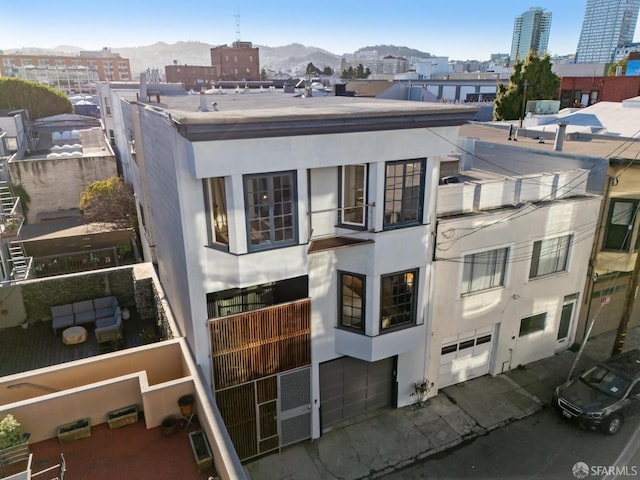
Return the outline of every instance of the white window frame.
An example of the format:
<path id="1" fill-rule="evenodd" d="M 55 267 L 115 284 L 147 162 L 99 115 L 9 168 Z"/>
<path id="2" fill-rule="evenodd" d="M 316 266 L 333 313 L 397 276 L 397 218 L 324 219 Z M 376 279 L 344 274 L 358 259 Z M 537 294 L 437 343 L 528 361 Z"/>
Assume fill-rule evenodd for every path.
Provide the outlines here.
<path id="1" fill-rule="evenodd" d="M 568 233 L 566 234 L 553 236 L 539 239 L 534 241 L 532 245 L 531 256 L 531 261 L 529 266 L 528 279 L 532 280 L 565 273 L 569 271 L 574 235 L 573 233 Z M 548 271 L 540 272 L 540 254 L 537 258 L 534 258 L 537 243 L 540 243 L 540 251 L 542 254 L 553 251 L 554 247 L 548 245 L 544 245 L 545 242 L 550 242 L 559 240 L 567 238 L 566 251 L 564 261 L 564 265 L 561 269 L 557 269 Z M 533 272 L 533 266 L 537 261 L 536 272 L 534 276 Z M 558 263 L 558 257 L 555 258 L 554 263 Z"/>
<path id="2" fill-rule="evenodd" d="M 498 245 L 494 248 L 471 251 L 463 255 L 463 264 L 460 270 L 460 295 L 464 297 L 504 288 L 505 288 L 508 282 L 508 276 L 510 269 L 507 267 L 510 261 L 512 245 Z M 465 291 L 464 284 L 465 286 L 465 273 L 468 263 L 468 258 L 477 255 L 485 254 L 487 253 L 500 251 L 502 250 L 506 250 L 502 277 L 502 281 L 500 285 L 495 285 L 485 288 Z"/>
<path id="3" fill-rule="evenodd" d="M 346 225 L 364 228 L 366 227 L 367 217 L 367 210 L 366 206 L 367 202 L 367 184 L 368 180 L 367 169 L 367 164 L 356 164 L 352 165 L 346 165 L 341 167 L 341 177 L 340 218 L 340 222 L 342 225 Z M 347 200 L 353 200 L 353 194 L 347 194 L 346 175 L 347 169 L 354 167 L 362 167 L 364 171 L 362 187 L 362 198 L 360 199 L 360 205 L 347 205 Z M 361 210 L 362 222 L 354 222 L 345 220 L 347 210 Z M 359 188 L 358 184 L 355 188 Z"/>

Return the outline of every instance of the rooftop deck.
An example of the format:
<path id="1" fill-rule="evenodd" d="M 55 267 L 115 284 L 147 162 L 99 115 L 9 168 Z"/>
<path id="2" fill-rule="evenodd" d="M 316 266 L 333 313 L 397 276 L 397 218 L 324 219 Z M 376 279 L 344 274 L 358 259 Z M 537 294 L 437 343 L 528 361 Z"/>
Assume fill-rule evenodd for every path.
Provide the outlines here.
<path id="1" fill-rule="evenodd" d="M 215 478 L 216 474 L 213 468 L 205 472 L 199 473 L 191 450 L 188 433 L 200 429 L 196 418 L 192 426 L 185 428 L 183 423 L 177 433 L 166 437 L 159 427 L 147 430 L 142 419 L 136 423 L 122 428 L 110 430 L 105 422 L 91 427 L 91 436 L 66 444 L 61 444 L 55 438 L 29 445 L 33 454 L 32 473 L 36 473 L 60 463 L 60 454 L 64 455 L 66 465 L 65 480 L 108 480 L 129 478 L 134 479 L 172 480 L 179 479 L 207 479 L 211 476 Z M 0 467 L 0 478 L 21 470 L 25 464 L 15 464 L 10 466 Z M 37 477 L 46 480 L 56 477 L 58 471 L 52 471 Z"/>
<path id="2" fill-rule="evenodd" d="M 148 341 L 143 333 L 152 332 L 158 334 L 154 319 L 142 319 L 134 309 L 130 309 L 131 315 L 130 319 L 123 321 L 123 341 L 119 346 L 107 344 L 99 346 L 94 335 L 92 326 L 87 326 L 88 334 L 88 341 L 75 345 L 67 345 L 63 344 L 60 330 L 55 336 L 49 322 L 39 322 L 31 324 L 26 330 L 19 326 L 0 330 L 0 377 L 90 357 L 116 349 L 129 348 L 139 346 Z"/>

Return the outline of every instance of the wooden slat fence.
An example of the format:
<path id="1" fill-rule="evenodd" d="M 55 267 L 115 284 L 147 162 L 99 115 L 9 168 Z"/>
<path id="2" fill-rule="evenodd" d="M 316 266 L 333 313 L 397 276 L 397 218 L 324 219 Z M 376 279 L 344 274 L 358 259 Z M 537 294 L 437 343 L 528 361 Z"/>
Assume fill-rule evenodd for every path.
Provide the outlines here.
<path id="1" fill-rule="evenodd" d="M 310 299 L 304 299 L 258 310 L 210 320 L 211 352 L 215 389 L 221 389 L 310 364 L 311 360 L 310 335 Z"/>

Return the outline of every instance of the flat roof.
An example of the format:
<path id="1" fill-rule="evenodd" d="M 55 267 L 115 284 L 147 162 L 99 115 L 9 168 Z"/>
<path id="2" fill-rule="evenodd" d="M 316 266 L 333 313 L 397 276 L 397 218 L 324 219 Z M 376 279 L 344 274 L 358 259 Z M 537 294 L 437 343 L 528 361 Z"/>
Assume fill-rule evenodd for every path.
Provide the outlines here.
<path id="1" fill-rule="evenodd" d="M 562 153 L 576 155 L 614 159 L 640 159 L 640 141 L 636 138 L 623 138 L 611 136 L 576 133 L 568 136 L 563 142 L 562 150 L 555 153 Z M 509 126 L 484 123 L 477 123 L 473 122 L 461 126 L 458 136 L 475 138 L 481 141 L 499 144 L 515 148 L 532 149 L 540 151 L 554 152 L 554 143 L 555 129 L 545 134 L 539 130 L 518 129 L 517 141 L 509 140 Z M 543 143 L 539 140 L 542 135 Z"/>
<path id="2" fill-rule="evenodd" d="M 319 92 L 311 96 L 302 96 L 299 89 L 294 93 L 285 93 L 280 89 L 239 89 L 216 93 L 173 95 L 160 96 L 160 103 L 140 103 L 151 109 L 160 109 L 168 114 L 173 122 L 178 125 L 180 134 L 192 141 L 251 138 L 386 130 L 416 128 L 459 126 L 473 118 L 480 107 L 467 105 L 379 99 L 329 95 Z M 208 111 L 201 111 L 202 104 Z"/>

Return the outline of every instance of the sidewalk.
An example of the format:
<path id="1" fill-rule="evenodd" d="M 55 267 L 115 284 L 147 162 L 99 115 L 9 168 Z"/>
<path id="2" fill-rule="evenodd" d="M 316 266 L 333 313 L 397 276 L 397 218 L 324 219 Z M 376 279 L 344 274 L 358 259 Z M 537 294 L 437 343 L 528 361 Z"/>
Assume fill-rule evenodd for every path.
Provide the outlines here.
<path id="1" fill-rule="evenodd" d="M 417 410 L 410 407 L 382 411 L 380 415 L 331 431 L 318 439 L 294 445 L 245 465 L 248 479 L 257 480 L 349 480 L 377 478 L 429 456 L 448 449 L 495 429 L 535 413 L 549 403 L 555 387 L 566 380 L 578 353 L 566 350 L 558 354 L 496 377 L 485 376 L 445 388 L 429 401 L 429 406 Z M 609 332 L 590 339 L 576 368 L 577 372 L 609 357 L 616 332 Z M 640 347 L 640 326 L 629 330 L 624 350 Z"/>

